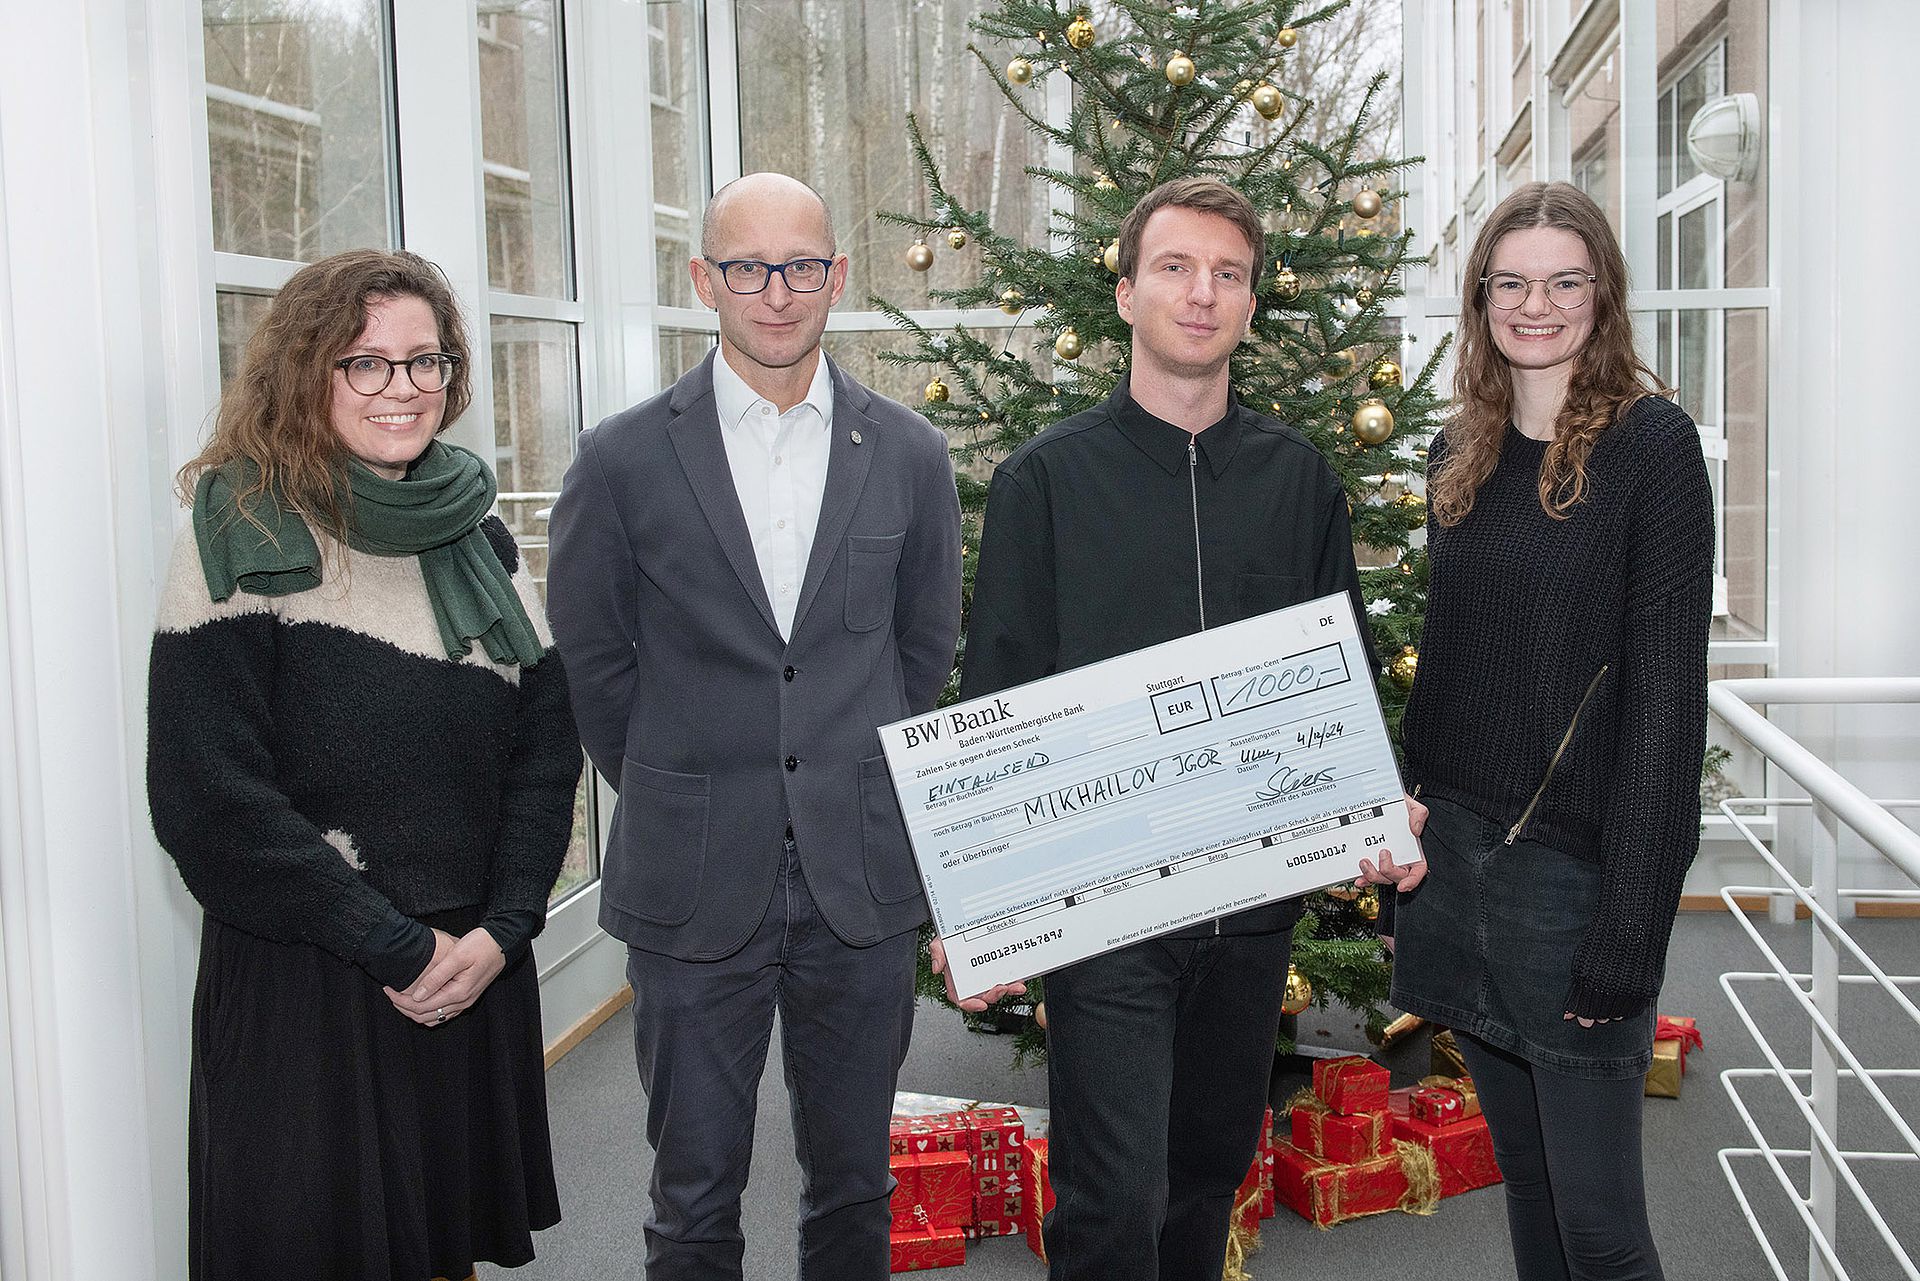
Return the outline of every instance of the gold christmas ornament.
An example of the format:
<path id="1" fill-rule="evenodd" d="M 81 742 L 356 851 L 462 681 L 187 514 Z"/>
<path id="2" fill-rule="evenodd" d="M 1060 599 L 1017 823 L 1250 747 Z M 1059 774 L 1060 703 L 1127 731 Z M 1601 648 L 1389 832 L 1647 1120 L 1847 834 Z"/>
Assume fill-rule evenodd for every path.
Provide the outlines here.
<path id="1" fill-rule="evenodd" d="M 1391 437 L 1394 426 L 1393 416 L 1385 404 L 1377 398 L 1369 398 L 1354 411 L 1351 421 L 1352 433 L 1363 445 L 1376 446 L 1382 444 Z"/>
<path id="2" fill-rule="evenodd" d="M 1100 173 L 1096 176 L 1095 185 L 1097 189 L 1109 191 L 1117 190 L 1117 185 L 1106 173 Z"/>
<path id="3" fill-rule="evenodd" d="M 1389 675 L 1395 685 L 1404 690 L 1410 690 L 1414 684 L 1417 671 L 1418 654 L 1416 648 L 1407 644 L 1391 662 L 1389 668 Z"/>
<path id="4" fill-rule="evenodd" d="M 1354 292 L 1355 301 L 1362 307 L 1370 306 L 1374 300 L 1374 292 L 1370 287 L 1363 286 Z"/>
<path id="5" fill-rule="evenodd" d="M 1359 914 L 1364 920 L 1371 921 L 1377 920 L 1380 908 L 1379 894 L 1377 888 L 1369 885 L 1360 895 L 1356 901 L 1356 908 Z"/>
<path id="6" fill-rule="evenodd" d="M 1410 492 L 1403 492 L 1394 501 L 1396 506 L 1416 514 L 1423 514 L 1426 506 L 1425 499 L 1420 495 Z"/>
<path id="7" fill-rule="evenodd" d="M 1174 54 L 1168 61 L 1163 73 L 1169 83 L 1177 87 L 1183 87 L 1191 83 L 1196 77 L 1196 68 L 1192 59 L 1183 52 Z"/>
<path id="8" fill-rule="evenodd" d="M 905 258 L 906 263 L 913 271 L 926 272 L 934 263 L 934 250 L 923 240 L 918 240 L 906 251 Z"/>
<path id="9" fill-rule="evenodd" d="M 1361 218 L 1370 219 L 1378 215 L 1383 207 L 1383 200 L 1378 192 L 1367 187 L 1357 194 L 1352 201 L 1352 209 Z"/>
<path id="10" fill-rule="evenodd" d="M 1119 270 L 1119 242 L 1115 240 L 1109 244 L 1103 252 L 1102 259 L 1108 271 L 1117 274 Z"/>
<path id="11" fill-rule="evenodd" d="M 1296 300 L 1303 289 L 1299 278 L 1289 267 L 1281 266 L 1275 281 L 1275 292 L 1282 301 L 1289 302 Z"/>
<path id="12" fill-rule="evenodd" d="M 1283 995 L 1282 1012 L 1288 1015 L 1297 1015 L 1305 1011 L 1311 1005 L 1313 998 L 1313 989 L 1310 981 L 1295 967 L 1290 964 Z"/>
<path id="13" fill-rule="evenodd" d="M 1079 358 L 1084 350 L 1084 343 L 1073 327 L 1068 327 L 1059 334 L 1054 345 L 1056 356 L 1064 360 L 1073 360 Z"/>
<path id="14" fill-rule="evenodd" d="M 1036 1025 L 1044 1031 L 1048 1025 L 1048 1020 L 1045 1004 L 1043 1000 L 1035 1005 L 1033 1016 Z"/>
<path id="15" fill-rule="evenodd" d="M 1023 294 L 1019 289 L 1009 287 L 1001 292 L 999 299 L 999 308 L 1008 315 L 1018 315 L 1023 308 L 1025 300 Z"/>
<path id="16" fill-rule="evenodd" d="M 1299 37 L 1298 30 L 1291 28 L 1284 28 L 1277 32 L 1276 41 L 1281 48 L 1292 49 L 1297 45 Z"/>
<path id="17" fill-rule="evenodd" d="M 1263 82 L 1254 88 L 1249 98 L 1258 113 L 1267 120 L 1274 120 L 1281 114 L 1284 106 L 1284 98 L 1278 89 L 1268 83 Z"/>
<path id="18" fill-rule="evenodd" d="M 930 403 L 944 403 L 948 401 L 950 396 L 950 389 L 940 378 L 936 377 L 927 384 L 924 391 L 924 399 Z"/>
<path id="19" fill-rule="evenodd" d="M 1402 385 L 1402 371 L 1399 365 L 1389 358 L 1382 358 L 1373 366 L 1369 376 L 1370 385 L 1377 390 L 1396 389 Z"/>
<path id="20" fill-rule="evenodd" d="M 1065 33 L 1069 45 L 1076 50 L 1085 50 L 1094 43 L 1096 36 L 1094 25 L 1084 13 L 1076 17 L 1068 26 Z"/>
<path id="21" fill-rule="evenodd" d="M 1254 81 L 1243 79 L 1235 83 L 1232 93 L 1237 98 L 1244 98 L 1254 86 Z"/>
<path id="22" fill-rule="evenodd" d="M 1016 57 L 1007 64 L 1006 71 L 1006 77 L 1008 81 L 1016 85 L 1026 85 L 1032 80 L 1034 73 L 1034 68 L 1031 62 L 1023 57 Z"/>
<path id="23" fill-rule="evenodd" d="M 947 241 L 951 249 L 958 251 L 964 248 L 968 242 L 968 235 L 963 229 L 955 228 L 948 232 Z"/>

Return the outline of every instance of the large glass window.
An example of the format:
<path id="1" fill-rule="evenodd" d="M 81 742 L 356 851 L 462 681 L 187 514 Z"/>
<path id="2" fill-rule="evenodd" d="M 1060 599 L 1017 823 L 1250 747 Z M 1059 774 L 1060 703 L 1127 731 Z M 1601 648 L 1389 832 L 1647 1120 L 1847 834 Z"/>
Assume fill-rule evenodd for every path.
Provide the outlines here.
<path id="1" fill-rule="evenodd" d="M 574 295 L 562 83 L 558 0 L 481 0 L 478 17 L 482 128 L 489 284 L 504 292 L 568 299 Z"/>
<path id="2" fill-rule="evenodd" d="M 705 55 L 697 0 L 655 0 L 647 6 L 650 109 L 653 168 L 653 203 L 658 301 L 664 305 L 697 306 L 687 264 L 697 246 L 697 219 L 710 185 L 703 74 Z"/>
<path id="3" fill-rule="evenodd" d="M 221 252 L 307 262 L 350 247 L 392 246 L 396 237 L 391 131 L 392 102 L 387 14 L 379 0 L 332 0 L 328 4 L 290 3 L 286 0 L 203 0 L 202 9 L 214 245 Z"/>

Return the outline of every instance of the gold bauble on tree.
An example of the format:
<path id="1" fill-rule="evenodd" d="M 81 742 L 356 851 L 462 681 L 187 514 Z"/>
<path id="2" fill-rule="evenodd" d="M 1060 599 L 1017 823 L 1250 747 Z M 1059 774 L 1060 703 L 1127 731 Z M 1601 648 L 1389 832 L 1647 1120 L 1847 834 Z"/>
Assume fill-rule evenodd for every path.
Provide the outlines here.
<path id="1" fill-rule="evenodd" d="M 1044 1031 L 1048 1026 L 1048 1019 L 1045 1002 L 1043 1001 L 1036 1004 L 1033 1013 L 1034 1023 Z"/>
<path id="2" fill-rule="evenodd" d="M 1354 412 L 1351 419 L 1351 426 L 1354 436 L 1364 445 L 1376 447 L 1391 438 L 1394 426 L 1393 416 L 1385 404 L 1378 398 L 1368 398 Z"/>
<path id="3" fill-rule="evenodd" d="M 1281 266 L 1275 280 L 1275 292 L 1282 301 L 1291 302 L 1300 297 L 1302 286 L 1299 277 L 1288 267 Z"/>
<path id="4" fill-rule="evenodd" d="M 1118 190 L 1117 185 L 1111 177 L 1104 173 L 1098 173 L 1094 184 L 1097 189 L 1107 191 Z"/>
<path id="5" fill-rule="evenodd" d="M 1366 188 L 1359 192 L 1352 201 L 1352 208 L 1359 217 L 1369 219 L 1378 215 L 1383 207 L 1383 200 L 1379 193 L 1371 188 Z"/>
<path id="6" fill-rule="evenodd" d="M 1076 50 L 1085 50 L 1095 42 L 1096 34 L 1094 26 L 1086 14 L 1082 13 L 1069 24 L 1065 32 L 1066 38 L 1070 46 Z"/>
<path id="7" fill-rule="evenodd" d="M 1417 672 L 1418 652 L 1412 645 L 1406 645 L 1391 661 L 1389 667 L 1389 675 L 1395 685 L 1404 690 L 1410 690 L 1414 685 Z"/>
<path id="8" fill-rule="evenodd" d="M 950 388 L 937 376 L 925 386 L 924 399 L 930 403 L 944 403 L 948 401 L 950 396 Z"/>
<path id="9" fill-rule="evenodd" d="M 1115 240 L 1109 244 L 1103 252 L 1102 259 L 1108 271 L 1117 274 L 1119 270 L 1119 242 Z"/>
<path id="10" fill-rule="evenodd" d="M 1034 68 L 1032 63 L 1024 57 L 1016 57 L 1007 64 L 1005 75 L 1008 81 L 1016 85 L 1026 85 L 1032 80 L 1034 73 Z"/>
<path id="11" fill-rule="evenodd" d="M 1183 52 L 1172 55 L 1163 71 L 1168 82 L 1176 87 L 1183 87 L 1191 83 L 1196 77 L 1196 68 L 1192 59 Z"/>
<path id="12" fill-rule="evenodd" d="M 1299 32 L 1293 28 L 1283 28 L 1276 34 L 1276 42 L 1281 48 L 1292 49 L 1298 44 Z"/>
<path id="13" fill-rule="evenodd" d="M 910 268 L 919 272 L 926 272 L 934 263 L 934 250 L 922 239 L 917 241 L 906 251 L 905 262 Z"/>
<path id="14" fill-rule="evenodd" d="M 1064 360 L 1073 360 L 1079 358 L 1084 350 L 1084 342 L 1073 327 L 1068 327 L 1059 334 L 1054 344 L 1056 356 Z"/>
<path id="15" fill-rule="evenodd" d="M 1025 301 L 1023 293 L 1019 289 L 1010 287 L 1003 290 L 999 296 L 999 308 L 1008 315 L 1018 315 L 1023 308 Z"/>
<path id="16" fill-rule="evenodd" d="M 1420 515 L 1424 515 L 1426 504 L 1425 499 L 1420 495 L 1409 491 L 1403 492 L 1394 499 L 1395 505 L 1410 512 Z"/>
<path id="17" fill-rule="evenodd" d="M 1376 389 L 1398 389 L 1402 384 L 1402 371 L 1399 365 L 1389 358 L 1382 358 L 1373 366 L 1369 376 L 1370 385 Z"/>
<path id="18" fill-rule="evenodd" d="M 1363 919 L 1369 921 L 1377 920 L 1380 909 L 1379 893 L 1377 887 L 1369 885 L 1359 896 L 1356 901 L 1356 910 Z"/>
<path id="19" fill-rule="evenodd" d="M 1355 292 L 1354 299 L 1362 307 L 1370 306 L 1374 300 L 1374 292 L 1370 287 L 1362 286 Z"/>
<path id="20" fill-rule="evenodd" d="M 949 231 L 947 239 L 950 248 L 957 251 L 963 249 L 968 243 L 967 233 L 962 229 L 956 228 Z"/>
<path id="21" fill-rule="evenodd" d="M 1295 967 L 1290 965 L 1285 984 L 1282 1005 L 1282 1013 L 1288 1015 L 1297 1015 L 1305 1011 L 1311 1005 L 1314 993 L 1311 982 Z"/>
<path id="22" fill-rule="evenodd" d="M 1252 104 L 1260 115 L 1267 120 L 1274 120 L 1281 114 L 1284 107 L 1284 97 L 1278 89 L 1269 83 L 1263 82 L 1255 87 L 1249 97 Z"/>

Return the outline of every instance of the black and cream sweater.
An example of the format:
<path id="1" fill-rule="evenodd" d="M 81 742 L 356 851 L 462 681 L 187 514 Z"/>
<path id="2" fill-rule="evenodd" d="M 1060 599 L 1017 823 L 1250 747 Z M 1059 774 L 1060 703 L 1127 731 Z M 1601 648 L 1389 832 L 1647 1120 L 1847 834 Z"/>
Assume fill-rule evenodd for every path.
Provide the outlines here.
<path id="1" fill-rule="evenodd" d="M 1658 993 L 1682 883 L 1698 845 L 1698 784 L 1706 725 L 1706 664 L 1715 534 L 1712 496 L 1695 424 L 1665 399 L 1646 398 L 1600 436 L 1587 464 L 1588 496 L 1560 521 L 1542 511 L 1536 484 L 1548 445 L 1508 428 L 1500 460 L 1465 519 L 1449 529 L 1429 519 L 1431 581 L 1417 675 L 1403 723 L 1408 787 L 1457 803 L 1500 824 L 1515 839 L 1528 838 L 1601 864 L 1602 900 L 1577 952 L 1566 1009 L 1588 1017 L 1621 1017 L 1644 1009 Z M 1430 466 L 1445 466 L 1445 433 L 1434 442 Z"/>
<path id="2" fill-rule="evenodd" d="M 572 834 L 574 792 L 582 764 L 563 671 L 530 577 L 504 524 L 490 516 L 482 527 L 508 569 L 547 654 L 530 669 L 493 663 L 479 644 L 460 660 L 447 659 L 417 558 L 362 555 L 321 539 L 327 580 L 312 590 L 274 598 L 238 592 L 224 602 L 211 601 L 191 526 L 181 530 L 162 595 L 150 664 L 148 783 L 154 830 L 209 915 L 267 939 L 312 943 L 362 966 L 381 983 L 404 987 L 432 957 L 432 936 L 416 919 L 449 909 L 479 909 L 507 947 L 537 929 Z"/>

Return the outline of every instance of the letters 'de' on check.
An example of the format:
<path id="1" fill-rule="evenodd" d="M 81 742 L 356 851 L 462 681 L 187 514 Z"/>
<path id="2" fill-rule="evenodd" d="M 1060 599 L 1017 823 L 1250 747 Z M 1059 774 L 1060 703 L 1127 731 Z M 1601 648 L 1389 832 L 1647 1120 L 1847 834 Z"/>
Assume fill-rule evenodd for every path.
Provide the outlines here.
<path id="1" fill-rule="evenodd" d="M 1338 594 L 1089 665 L 881 728 L 880 734 L 933 915 L 961 993 L 1028 977 L 1170 930 L 1352 878 L 1362 857 L 1386 847 L 1404 859 L 1413 849 L 1401 783 L 1349 597 Z"/>

